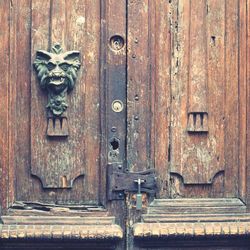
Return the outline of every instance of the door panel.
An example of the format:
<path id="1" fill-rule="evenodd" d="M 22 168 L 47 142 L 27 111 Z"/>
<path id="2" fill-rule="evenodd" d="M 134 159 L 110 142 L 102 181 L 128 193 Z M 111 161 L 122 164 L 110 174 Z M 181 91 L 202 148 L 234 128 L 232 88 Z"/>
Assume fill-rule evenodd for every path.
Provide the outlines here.
<path id="1" fill-rule="evenodd" d="M 16 33 L 16 38 L 12 40 L 11 49 L 15 51 L 11 60 L 11 64 L 15 69 L 12 76 L 11 92 L 12 108 L 14 112 L 10 112 L 11 120 L 13 125 L 12 130 L 11 145 L 15 145 L 15 151 L 13 161 L 10 165 L 14 167 L 13 172 L 16 177 L 16 199 L 55 203 L 98 204 L 98 199 L 100 156 L 100 142 L 101 138 L 100 119 L 99 53 L 100 41 L 100 1 L 76 1 L 72 2 L 48 1 L 16 1 L 15 5 L 14 20 L 11 27 Z M 60 43 L 64 51 L 79 50 L 81 55 L 81 67 L 78 73 L 74 89 L 68 95 L 68 106 L 67 110 L 68 118 L 69 136 L 65 138 L 49 138 L 46 134 L 48 120 L 46 116 L 46 106 L 48 102 L 48 93 L 40 88 L 37 77 L 32 65 L 35 59 L 37 50 L 50 50 L 55 43 Z"/>
<path id="2" fill-rule="evenodd" d="M 238 147 L 238 134 L 239 122 L 238 117 L 239 99 L 237 73 L 238 40 L 237 21 L 237 3 L 233 1 L 225 5 L 222 0 L 219 4 L 212 1 L 206 3 L 201 1 L 197 4 L 191 1 L 191 4 L 178 5 L 174 6 L 178 12 L 178 25 L 173 43 L 174 51 L 173 63 L 176 73 L 172 74 L 172 106 L 172 123 L 171 130 L 172 138 L 171 159 L 170 163 L 171 187 L 172 196 L 199 197 L 233 196 L 237 195 L 238 169 L 237 153 Z M 207 123 L 207 131 L 192 131 L 193 127 L 198 126 L 200 122 Z"/>
<path id="3" fill-rule="evenodd" d="M 239 32 L 237 28 L 238 18 L 238 5 L 236 0 L 226 4 L 222 1 L 201 1 L 197 3 L 193 1 L 172 1 L 168 3 L 161 1 L 154 3 L 146 1 L 128 1 L 128 147 L 128 164 L 131 170 L 149 168 L 153 166 L 158 170 L 160 190 L 159 197 L 237 197 L 238 193 L 239 178 L 238 173 L 240 166 L 238 160 L 239 144 L 240 139 L 239 129 L 246 121 L 238 118 L 241 109 L 241 116 L 245 117 L 244 103 L 237 100 L 244 99 L 244 92 L 239 92 L 238 74 Z"/>
<path id="4" fill-rule="evenodd" d="M 170 103 L 170 63 L 171 59 L 170 54 L 170 21 L 169 17 L 170 7 L 166 1 L 148 1 L 128 1 L 128 57 L 127 64 L 128 83 L 127 94 L 128 100 L 127 121 L 128 125 L 127 132 L 127 160 L 130 171 L 136 171 L 154 167 L 157 171 L 159 182 L 159 195 L 163 197 L 167 196 L 168 176 L 169 133 L 170 115 L 169 117 Z"/>
<path id="5" fill-rule="evenodd" d="M 214 222 L 215 228 L 208 227 L 208 231 L 218 229 L 217 234 L 224 232 L 218 221 L 228 210 L 234 215 L 240 213 L 245 218 L 247 209 L 246 198 L 247 179 L 246 172 L 246 119 L 247 115 L 245 70 L 247 61 L 244 53 L 246 45 L 246 2 L 236 1 L 132 1 L 128 2 L 128 103 L 128 164 L 130 171 L 143 170 L 154 167 L 157 172 L 158 188 L 155 201 L 151 202 L 145 198 L 144 203 L 145 210 L 139 211 L 135 209 L 136 195 L 128 196 L 127 204 L 128 210 L 128 232 L 135 237 L 129 242 L 131 248 L 138 244 L 138 249 L 147 249 L 158 246 L 166 250 L 168 245 L 183 247 L 192 243 L 194 249 L 202 246 L 202 242 L 191 241 L 197 236 L 201 237 L 205 224 L 200 225 L 201 231 L 192 225 L 191 221 L 199 222 L 202 217 Z M 225 198 L 235 198 L 242 208 L 241 212 L 230 205 L 232 199 Z M 234 228 L 238 226 L 234 219 L 226 216 L 223 221 L 231 221 Z M 202 212 L 201 208 L 206 200 L 208 201 L 208 212 Z M 220 242 L 221 248 L 228 249 L 229 243 Z M 188 239 L 188 230 L 195 233 Z M 217 208 L 213 207 L 213 202 L 218 203 Z M 187 237 L 184 243 L 183 233 Z M 242 241 L 244 248 L 247 243 Z M 243 224 L 238 224 L 243 228 Z"/>

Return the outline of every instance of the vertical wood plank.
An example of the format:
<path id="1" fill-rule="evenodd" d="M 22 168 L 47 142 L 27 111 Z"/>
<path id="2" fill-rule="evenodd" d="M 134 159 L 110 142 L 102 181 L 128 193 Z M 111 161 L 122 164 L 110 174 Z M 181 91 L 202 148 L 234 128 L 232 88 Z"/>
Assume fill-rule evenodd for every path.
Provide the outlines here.
<path id="1" fill-rule="evenodd" d="M 180 166 L 180 162 L 183 154 L 183 143 L 182 136 L 186 135 L 184 130 L 183 132 L 183 123 L 186 129 L 187 114 L 185 113 L 188 111 L 187 104 L 187 99 L 188 87 L 187 83 L 189 78 L 189 44 L 190 36 L 189 32 L 190 8 L 190 1 L 175 1 L 177 0 L 171 2 L 171 56 L 172 54 L 171 61 L 171 109 L 170 144 L 170 153 L 169 160 L 170 168 L 169 172 L 170 176 L 170 180 L 169 187 L 171 196 L 174 197 L 181 195 L 175 190 L 177 187 L 175 181 L 177 177 L 173 175 L 174 169 L 178 166 Z"/>
<path id="2" fill-rule="evenodd" d="M 239 146 L 239 106 L 238 79 L 238 45 L 239 47 L 238 38 L 238 1 L 225 1 L 225 22 L 226 27 L 225 38 L 225 104 L 225 166 L 225 195 L 230 197 L 238 195 L 238 169 L 239 163 L 238 159 L 239 151 L 238 144 Z"/>
<path id="3" fill-rule="evenodd" d="M 144 169 L 152 165 L 150 161 L 151 130 L 150 123 L 151 117 L 150 108 L 151 104 L 150 91 L 150 78 L 149 71 L 150 67 L 149 56 L 149 22 L 148 18 L 149 14 L 149 5 L 148 0 L 134 1 L 128 0 L 128 11 L 127 15 L 128 21 L 128 37 L 127 60 L 127 68 L 128 72 L 127 81 L 127 85 L 128 89 L 127 94 L 128 105 L 127 122 L 128 126 L 127 131 L 127 156 L 128 166 L 131 171 L 136 171 Z"/>
<path id="4" fill-rule="evenodd" d="M 150 73 L 155 75 L 151 79 L 152 105 L 151 104 L 152 120 L 152 126 L 153 130 L 151 133 L 152 138 L 151 141 L 152 152 L 154 152 L 153 159 L 155 168 L 158 174 L 159 188 L 159 197 L 164 197 L 168 196 L 168 176 L 169 142 L 170 113 L 171 91 L 170 87 L 171 61 L 171 45 L 170 22 L 170 4 L 165 1 L 160 1 L 153 6 L 152 1 L 150 1 L 150 27 L 151 41 L 150 45 L 151 57 L 150 55 L 151 61 Z M 152 8 L 155 7 L 155 10 Z"/>
<path id="5" fill-rule="evenodd" d="M 101 180 L 100 168 L 104 166 L 100 166 L 100 144 L 102 137 L 100 125 L 100 111 L 101 107 L 100 103 L 100 99 L 104 93 L 100 92 L 100 86 L 104 83 L 99 82 L 100 54 L 100 0 L 89 0 L 85 2 L 85 15 L 86 21 L 85 25 L 86 29 L 84 36 L 76 39 L 80 49 L 84 55 L 82 60 L 83 64 L 83 70 L 85 77 L 84 81 L 86 85 L 84 90 L 86 94 L 84 102 L 84 131 L 85 141 L 84 145 L 85 155 L 86 173 L 88 173 L 88 177 L 84 188 L 85 190 L 87 185 L 87 192 L 89 195 L 88 199 L 98 199 L 100 190 L 98 184 Z M 80 3 L 81 2 L 75 3 L 75 10 Z M 80 31 L 80 27 L 76 30 L 76 34 Z M 81 112 L 82 108 L 79 104 L 79 112 Z M 78 83 L 81 83 L 80 78 Z"/>
<path id="6" fill-rule="evenodd" d="M 247 28 L 249 24 L 247 22 L 247 2 L 245 1 L 239 0 L 239 73 L 238 71 L 239 77 L 239 139 L 239 194 L 242 200 L 246 201 L 247 176 L 247 146 L 247 89 L 247 73 L 247 65 L 249 64 L 247 60 Z"/>
<path id="7" fill-rule="evenodd" d="M 152 123 L 155 109 L 153 102 L 155 91 L 155 85 L 152 84 L 156 77 L 155 65 L 150 61 L 155 62 L 156 48 L 156 28 L 153 24 L 156 22 L 155 17 L 156 5 L 155 1 L 145 0 L 139 1 L 127 0 L 127 41 L 128 45 L 127 52 L 127 133 L 127 164 L 130 171 L 133 172 L 152 168 L 154 163 L 154 149 L 152 150 L 154 146 L 154 124 Z M 132 194 L 129 194 L 126 200 L 127 206 L 127 249 L 133 249 L 132 234 L 132 224 L 139 219 L 142 212 L 135 210 L 131 204 Z"/>
<path id="8" fill-rule="evenodd" d="M 190 39 L 189 43 L 190 48 L 189 76 L 189 82 L 188 80 L 189 87 L 188 100 L 189 98 L 188 109 L 189 113 L 203 112 L 207 112 L 207 76 L 206 70 L 207 62 L 206 36 L 206 0 L 202 0 L 200 1 L 191 1 L 191 18 L 189 19 L 190 25 L 189 31 Z"/>
<path id="9" fill-rule="evenodd" d="M 67 11 L 67 9 L 66 0 L 51 0 L 50 3 L 50 38 L 49 36 L 50 45 L 49 43 L 50 49 L 55 43 L 59 43 L 65 51 L 67 49 L 66 45 L 67 41 L 67 36 L 68 20 L 66 15 Z"/>
<path id="10" fill-rule="evenodd" d="M 0 215 L 6 211 L 8 200 L 8 185 L 9 181 L 8 177 L 9 165 L 9 147 L 8 143 L 9 125 L 9 118 L 8 114 L 9 102 L 9 83 L 10 85 L 9 76 L 10 71 L 9 65 L 10 59 L 9 61 L 10 54 L 9 43 L 10 43 L 9 39 L 10 33 L 9 19 L 11 18 L 10 7 L 10 3 L 7 1 L 0 1 L 0 24 L 1 28 L 0 37 L 0 55 L 2 62 L 0 69 L 1 78 L 0 79 L 0 89 L 1 87 L 0 96 L 0 149 L 0 202 Z"/>
<path id="11" fill-rule="evenodd" d="M 74 150 L 74 154 L 78 155 L 79 159 L 77 166 L 84 165 L 84 177 L 77 180 L 74 184 L 73 190 L 60 190 L 56 199 L 66 202 L 70 197 L 76 200 L 87 200 L 93 203 L 97 198 L 99 194 L 100 162 L 99 156 L 100 152 L 100 142 L 101 138 L 100 133 L 100 104 L 99 67 L 100 51 L 99 53 L 100 40 L 100 1 L 81 1 L 75 0 L 73 1 L 66 1 L 66 18 L 67 25 L 65 42 L 68 50 L 79 50 L 81 54 L 81 59 L 82 67 L 78 75 L 76 84 L 72 93 L 68 96 L 69 108 L 69 120 L 72 128 L 77 127 L 82 127 L 77 136 L 77 140 L 81 143 Z"/>
<path id="12" fill-rule="evenodd" d="M 13 139 L 11 142 L 13 146 L 12 150 L 14 151 L 13 159 L 13 164 L 15 176 L 13 175 L 16 191 L 15 200 L 22 200 L 31 194 L 29 178 L 30 178 L 30 130 L 30 86 L 31 82 L 30 77 L 32 68 L 31 64 L 30 43 L 31 17 L 31 1 L 20 0 L 22 1 L 14 1 L 13 5 L 15 16 L 15 20 L 13 24 L 13 29 L 15 30 L 12 47 L 13 51 L 13 60 L 11 64 L 11 70 L 13 70 L 13 76 L 12 80 L 13 86 L 13 109 L 15 109 L 14 115 L 16 116 L 11 118 L 15 125 L 12 127 Z"/>
<path id="13" fill-rule="evenodd" d="M 17 71 L 17 67 L 16 40 L 17 39 L 16 34 L 17 24 L 16 26 L 17 14 L 17 6 L 16 1 L 12 1 L 12 3 L 10 6 L 10 28 L 9 30 L 10 34 L 9 38 L 10 48 L 10 55 L 9 68 L 10 72 L 9 77 L 9 82 L 13 83 L 9 85 L 9 107 L 8 105 L 9 113 L 9 121 L 15 121 L 16 117 L 16 87 Z M 16 122 L 10 122 L 8 127 L 9 129 L 9 146 L 8 144 L 9 150 L 9 169 L 8 176 L 9 180 L 8 191 L 8 198 L 9 204 L 12 204 L 15 198 L 15 176 L 16 154 L 15 132 Z"/>
<path id="14" fill-rule="evenodd" d="M 31 59 L 30 64 L 31 69 L 32 69 L 30 77 L 31 78 L 30 83 L 31 84 L 30 89 L 31 94 L 30 99 L 31 106 L 29 111 L 30 113 L 30 131 L 31 135 L 30 144 L 31 152 L 29 157 L 32 158 L 32 148 L 34 145 L 34 139 L 43 143 L 43 140 L 37 139 L 38 135 L 42 130 L 42 135 L 45 136 L 47 123 L 46 120 L 46 115 L 44 107 L 46 106 L 47 102 L 47 95 L 39 87 L 35 73 L 33 69 L 33 64 L 35 57 L 35 52 L 41 49 L 48 50 L 50 46 L 50 39 L 49 41 L 50 33 L 50 1 L 42 1 L 32 0 L 31 7 L 32 14 L 31 21 L 32 21 L 31 25 L 30 44 L 31 42 L 30 55 Z M 40 180 L 31 175 L 31 169 L 33 165 L 40 162 L 34 163 L 30 160 L 28 167 L 27 165 L 26 175 L 22 174 L 26 184 L 31 183 L 29 187 L 30 189 L 27 194 L 23 193 L 19 199 L 23 200 L 27 200 L 28 196 L 32 200 L 40 200 L 49 201 L 46 192 L 44 195 Z M 52 201 L 55 200 L 55 192 L 51 192 L 49 197 Z M 44 155 L 37 152 L 40 157 Z M 33 116 L 35 119 L 31 120 Z M 48 159 L 46 156 L 46 162 Z"/>
<path id="15" fill-rule="evenodd" d="M 224 49 L 225 43 L 224 39 L 225 31 L 225 6 L 223 1 L 208 0 L 206 7 L 207 22 L 206 33 L 207 61 L 207 69 L 206 67 L 207 75 L 207 91 L 208 95 L 207 98 L 208 102 L 209 122 L 208 143 L 208 147 L 211 151 L 214 159 L 211 163 L 211 168 L 220 169 L 223 171 L 219 175 L 215 176 L 212 186 L 213 186 L 212 190 L 219 184 L 218 196 L 224 192 L 224 171 L 224 121 L 224 96 L 225 92 L 224 88 L 225 80 L 225 75 L 224 64 L 225 60 Z M 217 181 L 221 178 L 221 183 Z M 220 178 L 216 180 L 217 176 Z"/>
<path id="16" fill-rule="evenodd" d="M 246 30 L 247 30 L 246 35 L 246 45 L 247 49 L 246 53 L 247 53 L 246 59 L 247 65 L 246 73 L 247 87 L 247 164 L 246 162 L 247 170 L 246 168 L 247 174 L 247 180 L 246 178 L 247 184 L 247 203 L 248 211 L 250 211 L 250 89 L 249 85 L 250 79 L 250 67 L 249 63 L 250 57 L 250 0 L 248 0 L 246 4 L 246 21 L 247 25 Z"/>

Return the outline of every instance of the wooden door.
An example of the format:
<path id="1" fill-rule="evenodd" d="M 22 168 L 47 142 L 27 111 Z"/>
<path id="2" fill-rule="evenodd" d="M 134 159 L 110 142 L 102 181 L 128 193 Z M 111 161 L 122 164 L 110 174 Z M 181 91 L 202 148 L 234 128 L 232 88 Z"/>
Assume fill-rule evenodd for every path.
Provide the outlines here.
<path id="1" fill-rule="evenodd" d="M 36 249 L 70 248 L 101 249 L 111 249 L 116 241 L 121 240 L 123 233 L 114 216 L 106 204 L 106 141 L 105 137 L 106 121 L 104 109 L 106 104 L 105 93 L 105 83 L 103 79 L 103 50 L 101 46 L 103 35 L 101 1 L 51 1 L 20 0 L 16 1 L 0 1 L 1 23 L 0 52 L 4 63 L 1 67 L 0 126 L 1 141 L 0 146 L 0 166 L 1 174 L 0 193 L 1 199 L 0 248 Z M 81 243 L 72 244 L 71 239 L 78 239 Z M 62 238 L 66 240 L 63 244 L 54 241 Z M 14 237 L 18 240 L 13 242 Z"/>
<path id="2" fill-rule="evenodd" d="M 234 224 L 235 218 L 228 216 L 247 213 L 249 178 L 247 156 L 248 106 L 249 98 L 247 94 L 249 80 L 247 52 L 249 46 L 247 32 L 248 27 L 247 18 L 248 13 L 246 1 L 132 1 L 128 2 L 128 52 L 127 71 L 128 87 L 127 91 L 128 101 L 128 133 L 127 158 L 129 168 L 133 171 L 139 171 L 148 168 L 156 168 L 158 189 L 155 200 L 149 205 L 145 202 L 146 210 L 142 214 L 135 210 L 132 196 L 128 206 L 131 229 L 133 240 L 128 242 L 139 249 L 148 249 L 152 247 L 162 249 L 182 249 L 188 246 L 193 249 L 247 249 L 249 242 L 242 245 L 237 241 L 233 242 L 229 239 L 240 237 L 241 233 L 245 235 L 250 225 L 239 224 L 246 229 L 240 231 L 238 225 Z M 225 235 L 229 236 L 225 242 L 220 241 Z M 218 242 L 214 242 L 214 235 L 218 236 Z M 134 99 L 136 94 L 139 98 L 138 102 Z M 134 120 L 136 114 L 140 119 Z"/>
<path id="3" fill-rule="evenodd" d="M 0 1 L 1 24 L 0 41 L 0 50 L 2 61 L 0 84 L 0 179 L 0 210 L 2 221 L 0 225 L 0 248 L 7 249 L 25 247 L 47 249 L 62 249 L 69 246 L 73 249 L 181 249 L 248 249 L 250 225 L 249 208 L 249 111 L 249 68 L 248 63 L 249 1 L 203 0 L 155 0 L 111 0 L 103 1 L 95 0 L 75 1 L 53 0 L 48 1 L 30 0 Z M 137 189 L 133 173 L 154 169 L 157 184 L 154 195 L 142 191 L 142 207 L 138 207 Z M 129 182 L 120 181 L 118 193 L 110 183 L 116 176 L 123 176 Z M 41 245 L 41 239 L 47 241 Z"/>
<path id="4" fill-rule="evenodd" d="M 2 45 L 1 52 L 5 62 L 10 62 L 1 68 L 5 77 L 3 81 L 1 102 L 5 112 L 1 114 L 3 141 L 1 145 L 6 152 L 9 144 L 9 154 L 4 154 L 5 161 L 2 166 L 5 172 L 9 171 L 9 204 L 13 201 L 27 201 L 58 204 L 99 204 L 99 184 L 101 179 L 100 170 L 100 147 L 101 133 L 100 122 L 101 98 L 99 82 L 99 61 L 100 53 L 99 48 L 100 24 L 99 1 L 67 3 L 63 1 L 10 1 L 1 1 L 1 9 L 10 15 L 10 20 L 3 18 L 5 33 L 2 37 Z M 37 51 L 42 50 L 50 52 L 58 43 L 64 52 L 76 50 L 80 52 L 79 61 L 81 65 L 78 71 L 74 88 L 67 96 L 66 104 L 67 108 L 68 136 L 48 135 L 50 119 L 47 114 L 49 98 L 47 89 L 41 89 L 33 63 L 37 57 Z M 56 131 L 56 124 L 52 125 Z"/>

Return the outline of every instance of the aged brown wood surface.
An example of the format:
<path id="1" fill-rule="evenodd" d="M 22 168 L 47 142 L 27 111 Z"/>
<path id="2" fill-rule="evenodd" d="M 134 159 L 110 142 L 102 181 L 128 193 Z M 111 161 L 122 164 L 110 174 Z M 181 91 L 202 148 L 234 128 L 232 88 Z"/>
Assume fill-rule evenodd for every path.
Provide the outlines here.
<path id="1" fill-rule="evenodd" d="M 11 83 L 9 87 L 9 101 L 10 105 L 9 112 L 10 130 L 9 134 L 10 142 L 10 183 L 13 181 L 13 175 L 17 175 L 16 182 L 17 191 L 15 200 L 37 200 L 63 203 L 72 201 L 78 202 L 98 203 L 100 137 L 100 123 L 99 112 L 100 108 L 99 97 L 99 47 L 100 25 L 99 1 L 87 3 L 72 2 L 61 5 L 56 1 L 50 5 L 49 1 L 42 2 L 38 1 L 12 1 L 10 7 L 12 14 L 10 21 L 11 37 L 10 45 Z M 65 49 L 81 49 L 83 66 L 78 76 L 77 85 L 70 97 L 71 115 L 70 122 L 75 125 L 71 127 L 71 135 L 68 142 L 55 140 L 49 141 L 46 137 L 46 116 L 45 107 L 47 99 L 46 94 L 39 90 L 37 81 L 32 66 L 35 50 L 40 49 L 47 49 L 56 41 L 61 42 Z M 74 183 L 73 190 L 44 191 L 39 180 L 31 177 L 30 166 L 34 173 L 45 175 L 49 182 L 57 181 L 65 172 L 71 175 L 73 180 L 80 175 L 84 175 Z M 67 10 L 67 21 L 63 19 Z M 3 137 L 8 135 L 6 128 Z M 96 19 L 95 25 L 89 24 Z M 10 195 L 13 191 L 10 184 Z M 65 24 L 67 22 L 67 29 L 63 28 Z M 7 117 L 1 121 L 8 121 Z M 7 145 L 7 142 L 0 145 Z M 5 153 L 5 158 L 9 155 Z"/>
<path id="2" fill-rule="evenodd" d="M 9 126 L 10 124 L 8 119 L 9 95 L 9 87 L 8 85 L 10 76 L 9 73 L 9 58 L 10 54 L 9 45 L 10 28 L 8 19 L 10 14 L 10 7 L 8 2 L 0 1 L 0 10 L 1 14 L 0 23 L 1 27 L 0 40 L 0 54 L 2 59 L 2 63 L 0 69 L 1 76 L 0 81 L 1 90 L 0 93 L 0 105 L 1 109 L 0 116 L 0 173 L 0 193 L 1 193 L 0 211 L 3 212 L 7 209 L 8 192 L 7 186 L 8 180 L 8 167 L 9 163 L 8 140 Z M 4 110 L 3 107 L 7 107 Z"/>
<path id="3" fill-rule="evenodd" d="M 250 36 L 249 38 L 250 30 L 250 24 L 249 26 L 250 20 L 250 0 L 248 0 L 246 5 L 245 7 L 243 2 L 242 5 L 242 9 L 246 11 L 242 18 L 243 18 L 243 23 L 246 22 L 245 31 L 245 33 L 243 28 L 243 32 L 244 36 L 243 40 L 243 42 L 245 37 L 245 43 L 246 47 L 245 48 L 246 52 L 246 56 L 245 58 L 247 63 L 245 64 L 246 70 L 246 77 L 247 89 L 246 93 L 247 93 L 246 99 L 247 98 L 246 102 L 247 106 L 247 114 L 248 114 L 249 114 L 250 108 L 250 89 L 248 84 L 250 81 L 250 67 L 249 63 L 250 53 Z M 248 115 L 247 116 L 247 125 L 246 123 L 247 129 L 246 127 L 247 132 L 247 136 L 246 140 L 247 144 L 246 154 L 247 154 L 246 162 L 246 166 L 247 176 L 245 185 L 246 185 L 248 211 L 250 211 L 250 182 L 249 184 L 250 176 L 250 164 L 249 166 L 250 158 L 250 135 L 249 131 L 250 127 L 250 120 L 249 115 Z M 244 45 L 242 48 L 243 48 L 244 51 Z"/>
<path id="4" fill-rule="evenodd" d="M 31 100 L 35 103 L 32 103 L 31 116 L 31 131 L 32 135 L 31 144 L 31 158 L 32 174 L 39 178 L 45 187 L 62 187 L 61 179 L 64 175 L 66 178 L 66 187 L 73 185 L 75 196 L 74 198 L 77 202 L 87 200 L 91 203 L 97 203 L 98 195 L 98 179 L 100 142 L 99 109 L 99 41 L 100 31 L 99 22 L 100 18 L 99 13 L 99 1 L 92 1 L 88 3 L 70 2 L 62 2 L 55 1 L 42 3 L 39 1 L 32 1 L 32 56 L 38 48 L 48 49 L 56 43 L 60 43 L 65 50 L 80 50 L 81 54 L 82 68 L 79 73 L 75 88 L 69 96 L 68 119 L 70 135 L 68 138 L 58 140 L 58 138 L 49 139 L 45 137 L 47 122 L 44 107 L 47 101 L 46 95 L 41 91 L 36 83 L 35 74 L 32 78 L 32 86 Z M 55 193 L 54 196 L 59 195 L 58 202 L 67 202 L 72 190 L 64 190 Z M 74 186 L 72 183 L 78 176 Z M 93 23 L 89 28 L 89 22 Z M 48 6 L 40 6 L 46 4 Z"/>
<path id="5" fill-rule="evenodd" d="M 211 197 L 219 198 L 228 197 L 241 197 L 245 202 L 247 183 L 247 162 L 246 131 L 248 126 L 246 122 L 247 112 L 247 84 L 249 80 L 246 73 L 248 62 L 247 51 L 247 1 L 209 1 L 159 1 L 155 2 L 145 1 L 128 1 L 128 146 L 128 165 L 131 170 L 140 170 L 154 166 L 158 171 L 159 192 L 158 197 L 184 198 Z M 140 218 L 140 212 L 134 210 L 134 196 L 130 195 L 127 200 L 129 215 L 129 227 Z M 198 119 L 200 113 L 206 114 L 206 121 L 203 116 L 203 124 L 207 129 L 193 130 L 189 128 L 189 114 L 196 114 L 196 124 L 201 123 Z M 145 225 L 145 240 L 147 232 L 157 230 L 157 221 L 155 217 L 155 224 L 149 225 L 150 229 Z M 162 61 L 167 64 L 161 68 Z M 149 68 L 149 72 L 145 72 L 145 68 Z M 128 241 L 132 247 L 134 242 Z M 133 99 L 138 92 L 138 98 Z M 174 214 L 175 209 L 170 210 Z M 162 35 L 166 40 L 161 39 Z M 231 212 L 236 213 L 237 209 Z"/>
<path id="6" fill-rule="evenodd" d="M 223 124 L 224 100 L 223 80 L 213 78 L 220 76 L 224 72 L 216 65 L 222 65 L 213 58 L 214 50 L 219 51 L 219 45 L 223 42 L 224 32 L 223 28 L 217 23 L 217 30 L 211 30 L 211 26 L 213 26 L 217 17 L 223 16 L 223 2 L 214 7 L 212 2 L 201 2 L 197 5 L 195 1 L 191 1 L 190 5 L 187 3 L 183 5 L 177 2 L 174 6 L 177 20 L 176 37 L 173 42 L 174 47 L 179 46 L 174 56 L 173 60 L 177 60 L 173 77 L 171 82 L 172 90 L 172 121 L 171 132 L 172 136 L 171 167 L 172 179 L 176 182 L 180 181 L 186 184 L 212 184 L 216 174 L 222 175 L 224 170 L 223 164 L 224 160 L 223 146 L 224 142 Z M 187 114 L 183 111 L 190 108 L 190 112 L 208 112 L 208 133 L 186 133 Z M 217 46 L 213 43 L 213 39 L 217 40 Z M 207 99 L 209 100 L 208 109 L 207 109 Z M 220 57 L 219 61 L 224 59 Z M 186 106 L 189 101 L 189 107 Z M 175 195 L 183 195 L 181 194 L 172 194 Z M 198 17 L 196 13 L 200 13 Z M 213 75 L 212 79 L 209 75 Z"/>
<path id="7" fill-rule="evenodd" d="M 250 206 L 250 157 L 249 108 L 250 104 L 249 35 L 249 0 L 172 0 L 168 1 L 162 0 L 83 0 L 16 0 L 0 1 L 0 53 L 2 61 L 0 73 L 0 213 L 9 215 L 4 225 L 5 235 L 27 235 L 22 225 L 15 226 L 15 218 L 20 218 L 26 223 L 33 222 L 38 233 L 45 234 L 37 223 L 43 224 L 41 217 L 51 216 L 51 227 L 64 216 L 66 222 L 75 223 L 78 219 L 71 221 L 72 216 L 81 216 L 95 222 L 89 227 L 82 224 L 71 229 L 70 238 L 74 230 L 79 230 L 76 237 L 90 240 L 87 230 L 99 240 L 102 236 L 114 240 L 122 237 L 119 225 L 123 231 L 123 239 L 116 245 L 116 249 L 158 249 L 152 240 L 146 240 L 157 236 L 159 249 L 181 249 L 183 245 L 190 249 L 248 249 L 244 242 L 222 240 L 213 242 L 213 234 L 222 237 L 229 230 L 229 234 L 239 238 L 249 234 L 249 216 L 246 212 Z M 79 50 L 81 54 L 81 65 L 73 91 L 68 96 L 68 110 L 69 137 L 65 138 L 50 138 L 46 136 L 47 122 L 46 111 L 47 93 L 40 89 L 33 65 L 36 51 L 40 49 L 49 51 L 56 42 L 60 43 L 64 50 Z M 125 199 L 108 201 L 106 195 L 106 168 L 107 164 L 120 164 L 122 171 L 141 171 L 151 168 L 156 170 L 158 188 L 155 201 L 150 205 L 151 200 L 143 193 L 143 210 L 136 210 L 136 195 L 128 192 Z M 190 237 L 206 234 L 212 237 L 207 246 L 203 240 L 193 240 L 197 248 L 191 247 L 192 241 L 179 241 L 180 248 L 175 246 L 175 240 L 171 242 L 164 241 L 171 234 L 179 237 L 190 229 Z M 113 222 L 97 227 L 99 217 Z M 60 226 L 52 229 L 61 237 L 65 228 Z M 134 241 L 133 236 L 144 241 L 141 245 Z M 122 111 L 116 110 L 120 103 L 124 104 Z M 115 231 L 103 233 L 110 226 Z M 110 242 L 109 249 L 115 248 Z M 28 215 L 34 216 L 28 221 Z M 113 106 L 115 99 L 118 106 Z"/>

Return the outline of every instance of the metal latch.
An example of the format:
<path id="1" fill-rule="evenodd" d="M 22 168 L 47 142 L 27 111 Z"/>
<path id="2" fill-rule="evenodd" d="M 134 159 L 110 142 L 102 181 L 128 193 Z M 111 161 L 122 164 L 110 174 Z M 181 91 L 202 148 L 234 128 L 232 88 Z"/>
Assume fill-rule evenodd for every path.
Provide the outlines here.
<path id="1" fill-rule="evenodd" d="M 149 169 L 144 171 L 136 172 L 123 172 L 121 165 L 117 163 L 113 163 L 108 165 L 107 174 L 107 179 L 108 183 L 107 188 L 107 192 L 108 200 L 122 200 L 125 196 L 125 192 L 132 192 L 136 193 L 136 207 L 138 210 L 141 209 L 142 197 L 142 193 L 146 193 L 153 197 L 157 190 L 156 180 L 155 169 Z"/>
<path id="2" fill-rule="evenodd" d="M 141 187 L 142 183 L 145 183 L 145 180 L 140 178 L 136 179 L 138 180 L 134 180 L 135 184 L 136 182 L 138 186 L 138 190 L 136 196 L 136 208 L 137 210 L 141 210 L 142 208 L 142 200 Z"/>

